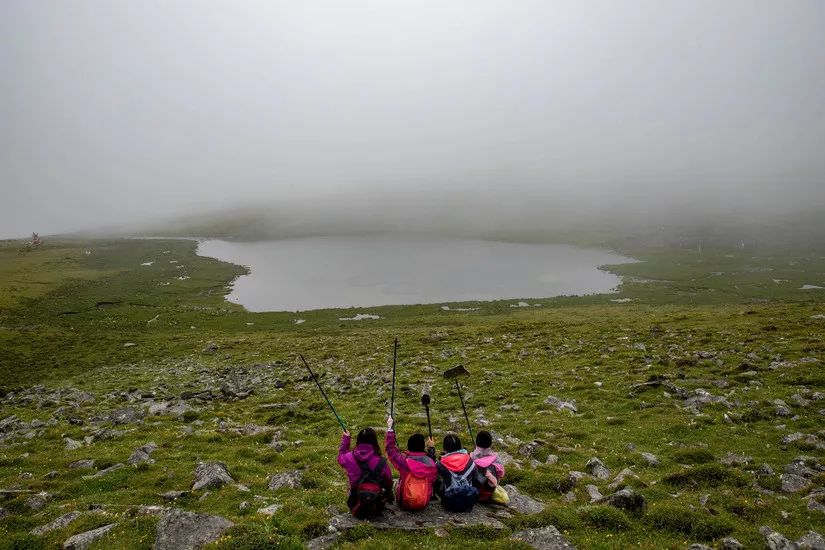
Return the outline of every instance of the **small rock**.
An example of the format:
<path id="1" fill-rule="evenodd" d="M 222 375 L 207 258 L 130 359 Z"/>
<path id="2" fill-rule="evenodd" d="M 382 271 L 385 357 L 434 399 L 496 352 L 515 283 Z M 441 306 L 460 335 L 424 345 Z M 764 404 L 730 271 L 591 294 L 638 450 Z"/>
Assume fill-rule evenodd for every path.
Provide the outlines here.
<path id="1" fill-rule="evenodd" d="M 134 451 L 127 461 L 128 464 L 133 465 L 138 465 L 144 463 L 152 464 L 154 461 L 150 455 L 157 447 L 156 443 L 150 442 L 134 450 Z"/>
<path id="2" fill-rule="evenodd" d="M 250 506 L 250 505 L 248 501 L 244 501 L 239 504 L 239 512 L 243 513 L 249 510 Z"/>
<path id="3" fill-rule="evenodd" d="M 749 456 L 742 454 L 738 454 L 730 452 L 720 461 L 723 465 L 732 466 L 745 466 L 752 462 L 753 458 Z"/>
<path id="4" fill-rule="evenodd" d="M 125 408 L 116 410 L 111 412 L 108 417 L 109 421 L 116 425 L 119 425 L 133 423 L 141 421 L 145 417 L 145 412 L 142 408 L 134 407 L 127 407 Z"/>
<path id="5" fill-rule="evenodd" d="M 97 540 L 101 538 L 118 525 L 115 522 L 98 528 L 75 535 L 66 540 L 63 545 L 64 550 L 84 550 Z"/>
<path id="6" fill-rule="evenodd" d="M 277 513 L 283 506 L 280 504 L 273 504 L 266 507 L 258 509 L 257 513 L 265 516 L 270 517 Z"/>
<path id="7" fill-rule="evenodd" d="M 783 473 L 780 476 L 782 492 L 789 493 L 796 493 L 804 491 L 811 485 L 811 481 L 801 476 L 794 474 Z"/>
<path id="8" fill-rule="evenodd" d="M 760 534 L 765 538 L 766 546 L 769 550 L 797 550 L 796 544 L 790 541 L 780 533 L 773 530 L 770 527 L 764 526 L 759 529 Z"/>
<path id="9" fill-rule="evenodd" d="M 63 515 L 44 525 L 35 528 L 30 531 L 31 535 L 40 536 L 54 530 L 61 529 L 67 526 L 82 515 L 82 512 L 74 511 Z"/>
<path id="10" fill-rule="evenodd" d="M 276 490 L 284 488 L 296 489 L 300 487 L 302 476 L 302 472 L 299 470 L 293 470 L 272 475 L 269 480 L 268 485 L 269 490 Z"/>
<path id="11" fill-rule="evenodd" d="M 79 441 L 67 437 L 64 438 L 65 444 L 65 451 L 72 451 L 83 447 L 83 443 Z"/>
<path id="12" fill-rule="evenodd" d="M 706 545 L 698 543 L 694 543 L 694 544 L 689 545 L 688 550 L 713 550 L 712 548 Z"/>
<path id="13" fill-rule="evenodd" d="M 558 456 L 554 454 L 549 454 L 546 459 L 545 464 L 549 465 L 553 465 L 557 463 L 559 458 Z"/>
<path id="14" fill-rule="evenodd" d="M 194 550 L 218 539 L 223 533 L 235 524 L 223 517 L 189 512 L 174 507 L 163 515 L 157 525 L 155 544 L 155 550 Z"/>
<path id="15" fill-rule="evenodd" d="M 25 502 L 26 507 L 35 512 L 37 512 L 43 509 L 52 496 L 45 492 L 41 492 L 36 494 L 29 497 Z"/>
<path id="16" fill-rule="evenodd" d="M 642 512 L 646 507 L 646 500 L 642 495 L 630 489 L 623 489 L 607 497 L 604 501 L 609 505 L 632 512 Z"/>
<path id="17" fill-rule="evenodd" d="M 325 550 L 333 545 L 336 541 L 339 535 L 338 533 L 334 533 L 322 536 L 312 539 L 306 543 L 307 550 Z M 439 536 L 437 530 L 436 532 L 436 536 Z"/>
<path id="18" fill-rule="evenodd" d="M 608 486 L 609 489 L 614 490 L 624 484 L 626 479 L 631 478 L 639 481 L 639 477 L 629 468 L 625 468 L 620 472 Z"/>
<path id="19" fill-rule="evenodd" d="M 501 486 L 507 493 L 510 499 L 509 507 L 517 512 L 525 514 L 533 514 L 541 512 L 546 507 L 543 503 L 519 492 L 515 485 L 510 484 Z"/>
<path id="20" fill-rule="evenodd" d="M 118 463 L 90 475 L 83 476 L 84 480 L 98 479 L 108 474 L 118 470 L 126 466 L 122 463 Z"/>
<path id="21" fill-rule="evenodd" d="M 659 466 L 660 462 L 659 458 L 655 455 L 651 453 L 647 452 L 642 452 L 641 455 L 643 459 L 648 465 L 653 466 Z"/>
<path id="22" fill-rule="evenodd" d="M 609 469 L 606 468 L 602 461 L 595 457 L 591 457 L 586 464 L 586 468 L 589 472 L 592 475 L 598 479 L 606 480 L 610 478 L 611 473 Z"/>
<path id="23" fill-rule="evenodd" d="M 566 540 L 562 534 L 553 525 L 544 527 L 522 530 L 512 535 L 511 539 L 521 541 L 531 546 L 537 550 L 575 550 L 574 546 Z"/>
<path id="24" fill-rule="evenodd" d="M 745 547 L 736 539 L 731 537 L 726 537 L 721 540 L 721 545 L 722 550 L 741 550 Z"/>
<path id="25" fill-rule="evenodd" d="M 805 535 L 796 541 L 796 544 L 799 550 L 825 550 L 825 537 L 814 531 L 808 531 Z"/>
<path id="26" fill-rule="evenodd" d="M 599 490 L 597 486 L 590 484 L 585 486 L 585 488 L 590 498 L 590 503 L 594 503 L 600 501 L 603 497 Z"/>
<path id="27" fill-rule="evenodd" d="M 195 479 L 192 486 L 192 490 L 195 491 L 202 489 L 216 489 L 228 483 L 230 484 L 236 482 L 229 473 L 225 464 L 221 462 L 208 462 L 206 463 L 199 463 L 194 473 Z"/>

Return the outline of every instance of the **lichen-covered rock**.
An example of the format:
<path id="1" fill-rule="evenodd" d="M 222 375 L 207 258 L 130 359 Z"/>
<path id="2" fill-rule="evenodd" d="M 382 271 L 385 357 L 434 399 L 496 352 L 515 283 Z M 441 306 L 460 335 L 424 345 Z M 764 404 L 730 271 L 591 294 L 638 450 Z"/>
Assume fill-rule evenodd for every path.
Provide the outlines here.
<path id="1" fill-rule="evenodd" d="M 173 508 L 163 514 L 157 526 L 155 544 L 155 550 L 194 550 L 218 539 L 223 533 L 234 525 L 231 521 L 219 516 L 195 513 Z"/>
<path id="2" fill-rule="evenodd" d="M 575 550 L 575 546 L 565 539 L 561 533 L 553 526 L 546 526 L 546 527 L 522 530 L 512 535 L 511 539 L 523 542 L 538 550 Z"/>
<path id="3" fill-rule="evenodd" d="M 76 511 L 72 511 L 59 517 L 44 525 L 35 528 L 30 531 L 31 535 L 39 536 L 58 529 L 62 529 L 81 516 L 82 516 L 82 512 Z"/>
<path id="4" fill-rule="evenodd" d="M 199 463 L 194 473 L 195 477 L 192 487 L 193 491 L 204 489 L 214 489 L 219 488 L 226 484 L 230 484 L 236 482 L 229 473 L 225 464 L 221 462 L 207 462 L 205 463 Z"/>
<path id="5" fill-rule="evenodd" d="M 294 470 L 271 475 L 269 480 L 268 487 L 271 490 L 277 490 L 283 488 L 297 489 L 301 486 L 302 472 L 299 470 Z"/>
<path id="6" fill-rule="evenodd" d="M 523 514 L 533 514 L 538 513 L 544 510 L 545 504 L 519 492 L 515 485 L 503 485 L 502 487 L 507 493 L 510 499 L 509 508 Z"/>
<path id="7" fill-rule="evenodd" d="M 127 461 L 128 464 L 133 465 L 137 465 L 145 463 L 151 464 L 155 462 L 150 456 L 153 451 L 157 449 L 157 445 L 153 442 L 150 442 L 134 450 L 134 451 Z"/>
<path id="8" fill-rule="evenodd" d="M 110 531 L 116 527 L 117 523 L 112 523 L 98 528 L 75 535 L 66 540 L 63 545 L 64 550 L 84 550 L 97 540 L 104 536 Z"/>

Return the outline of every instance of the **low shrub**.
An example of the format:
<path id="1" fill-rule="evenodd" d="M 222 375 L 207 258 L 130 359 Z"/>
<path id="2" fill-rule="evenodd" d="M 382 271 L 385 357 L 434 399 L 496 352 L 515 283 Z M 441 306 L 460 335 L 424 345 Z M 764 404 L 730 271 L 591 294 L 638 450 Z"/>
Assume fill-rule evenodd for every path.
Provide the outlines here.
<path id="1" fill-rule="evenodd" d="M 651 509 L 646 517 L 650 525 L 656 529 L 685 535 L 703 541 L 709 541 L 729 534 L 734 530 L 734 526 L 727 520 L 719 516 L 713 516 L 707 513 L 688 509 L 677 505 L 663 505 Z"/>
<path id="2" fill-rule="evenodd" d="M 631 526 L 631 521 L 623 511 L 613 507 L 604 505 L 598 505 L 596 506 L 587 506 L 580 509 L 579 513 L 584 523 L 594 528 L 599 529 L 613 531 L 620 531 L 629 529 Z"/>
<path id="3" fill-rule="evenodd" d="M 723 485 L 744 486 L 747 482 L 743 476 L 739 472 L 723 466 L 719 464 L 712 463 L 710 464 L 704 464 L 684 471 L 671 474 L 664 477 L 664 482 L 669 485 L 682 488 L 689 487 L 717 487 Z"/>
<path id="4" fill-rule="evenodd" d="M 692 448 L 688 449 L 682 449 L 674 453 L 674 458 L 678 463 L 687 464 L 702 464 L 712 462 L 714 461 L 714 455 L 706 449 L 700 448 Z"/>

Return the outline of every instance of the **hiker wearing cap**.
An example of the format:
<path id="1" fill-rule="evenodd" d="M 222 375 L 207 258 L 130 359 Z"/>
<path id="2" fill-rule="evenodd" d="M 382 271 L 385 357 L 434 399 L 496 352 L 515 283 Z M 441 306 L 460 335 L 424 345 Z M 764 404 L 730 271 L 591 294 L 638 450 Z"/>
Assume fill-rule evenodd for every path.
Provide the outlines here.
<path id="1" fill-rule="evenodd" d="M 444 453 L 437 464 L 438 479 L 436 483 L 436 491 L 445 509 L 455 512 L 467 512 L 471 511 L 478 498 L 478 490 L 473 484 L 473 477 L 475 470 L 474 463 L 467 450 L 462 447 L 460 439 L 456 434 L 451 433 L 446 435 L 443 441 L 443 449 Z"/>
<path id="2" fill-rule="evenodd" d="M 392 488 L 392 473 L 387 461 L 382 455 L 375 430 L 369 427 L 363 429 L 358 433 L 355 449 L 350 452 L 351 434 L 347 431 L 343 432 L 337 460 L 348 476 L 350 491 L 347 503 L 353 515 L 362 519 L 368 519 L 380 515 L 386 503 L 393 501 Z"/>
<path id="3" fill-rule="evenodd" d="M 434 443 L 431 438 L 426 441 L 422 434 L 416 433 L 409 437 L 407 445 L 407 451 L 402 452 L 397 448 L 396 435 L 393 429 L 394 419 L 390 416 L 387 420 L 387 429 L 385 443 L 386 451 L 390 461 L 399 473 L 399 481 L 396 488 L 397 502 L 400 508 L 407 510 L 420 510 L 426 507 L 433 495 L 433 485 L 437 478 Z"/>
<path id="4" fill-rule="evenodd" d="M 487 431 L 482 430 L 477 434 L 475 442 L 476 446 L 471 455 L 476 468 L 474 484 L 478 487 L 479 491 L 478 502 L 483 503 L 491 502 L 499 482 L 504 476 L 504 468 L 503 464 L 496 453 L 492 449 L 492 435 Z"/>

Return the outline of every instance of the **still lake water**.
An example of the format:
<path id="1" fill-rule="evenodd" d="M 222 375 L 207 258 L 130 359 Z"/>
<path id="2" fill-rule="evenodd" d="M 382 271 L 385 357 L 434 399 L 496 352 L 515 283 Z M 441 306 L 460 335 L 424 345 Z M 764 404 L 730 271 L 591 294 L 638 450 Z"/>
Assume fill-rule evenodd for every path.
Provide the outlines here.
<path id="1" fill-rule="evenodd" d="M 233 242 L 211 240 L 199 243 L 198 254 L 250 267 L 251 274 L 237 278 L 228 299 L 243 306 L 250 311 L 295 311 L 315 309 L 548 297 L 610 292 L 621 282 L 619 277 L 596 268 L 600 265 L 632 262 L 632 259 L 601 250 L 587 249 L 564 245 L 537 245 L 461 239 L 393 236 L 339 236 L 302 238 L 257 242 Z"/>

